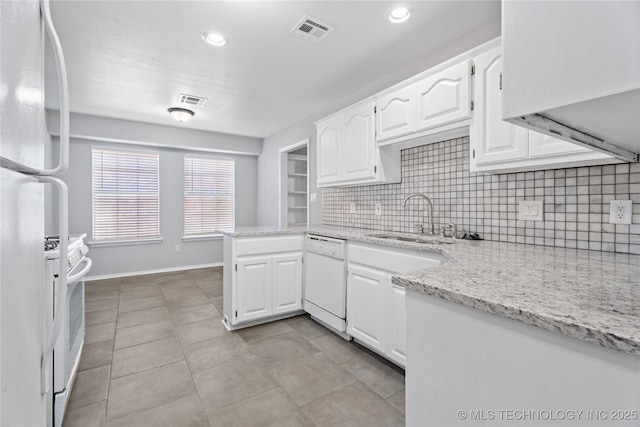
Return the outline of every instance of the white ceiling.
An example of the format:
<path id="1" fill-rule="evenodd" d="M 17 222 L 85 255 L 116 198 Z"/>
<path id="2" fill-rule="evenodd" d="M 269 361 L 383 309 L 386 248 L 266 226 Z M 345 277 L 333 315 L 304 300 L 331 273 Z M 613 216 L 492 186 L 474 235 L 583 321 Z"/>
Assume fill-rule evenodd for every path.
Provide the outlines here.
<path id="1" fill-rule="evenodd" d="M 500 1 L 425 1 L 403 2 L 411 7 L 411 18 L 404 24 L 391 24 L 385 12 L 399 2 L 387 1 L 75 1 L 52 1 L 51 10 L 64 50 L 68 68 L 71 112 L 258 137 L 266 137 L 407 65 L 437 49 L 500 17 Z M 288 33 L 305 14 L 335 26 L 335 30 L 317 44 L 293 37 Z M 197 115 L 188 123 L 178 124 L 168 114 L 166 109 L 176 105 L 179 92 L 209 98 L 204 108 L 193 108 Z M 227 35 L 228 44 L 220 49 L 202 43 L 200 35 L 207 30 L 216 30 Z M 56 109 L 58 104 L 55 76 L 47 72 L 47 108 Z"/>

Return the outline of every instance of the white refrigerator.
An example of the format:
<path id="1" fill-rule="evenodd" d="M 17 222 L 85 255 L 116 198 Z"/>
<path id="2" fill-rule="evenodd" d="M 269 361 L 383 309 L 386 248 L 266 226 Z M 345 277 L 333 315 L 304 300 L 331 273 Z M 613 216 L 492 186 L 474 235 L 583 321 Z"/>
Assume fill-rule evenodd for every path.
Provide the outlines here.
<path id="1" fill-rule="evenodd" d="M 47 139 L 44 99 L 44 45 L 47 39 L 56 40 L 55 33 L 46 14 L 41 15 L 41 2 L 34 0 L 0 0 L 0 161 L 0 272 L 0 426 L 44 426 L 49 424 L 52 398 L 50 386 L 51 359 L 46 348 L 52 339 L 53 324 L 43 310 L 46 291 L 51 292 L 44 280 L 44 185 L 41 178 L 32 175 L 57 175 L 63 168 L 44 170 L 44 152 Z M 53 55 L 64 64 L 60 50 Z M 68 234 L 66 225 L 60 231 L 61 235 Z M 68 110 L 65 126 L 68 133 Z M 63 73 L 64 87 L 66 91 L 66 77 Z"/>

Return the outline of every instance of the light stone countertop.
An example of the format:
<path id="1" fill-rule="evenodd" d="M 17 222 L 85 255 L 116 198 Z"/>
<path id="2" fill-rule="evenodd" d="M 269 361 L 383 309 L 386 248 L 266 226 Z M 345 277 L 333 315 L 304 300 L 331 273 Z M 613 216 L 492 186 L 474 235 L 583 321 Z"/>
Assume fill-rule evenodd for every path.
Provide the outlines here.
<path id="1" fill-rule="evenodd" d="M 392 282 L 410 290 L 424 293 L 490 313 L 519 321 L 626 353 L 640 355 L 640 255 L 635 255 L 488 241 L 457 241 L 453 244 L 427 244 L 399 241 L 370 237 L 371 234 L 386 234 L 382 231 L 351 228 L 318 226 L 306 228 L 280 229 L 276 227 L 248 227 L 220 233 L 237 237 L 313 233 L 331 237 L 398 248 L 424 251 L 445 255 L 450 261 L 441 266 L 393 277 Z M 388 232 L 400 236 L 412 235 Z"/>

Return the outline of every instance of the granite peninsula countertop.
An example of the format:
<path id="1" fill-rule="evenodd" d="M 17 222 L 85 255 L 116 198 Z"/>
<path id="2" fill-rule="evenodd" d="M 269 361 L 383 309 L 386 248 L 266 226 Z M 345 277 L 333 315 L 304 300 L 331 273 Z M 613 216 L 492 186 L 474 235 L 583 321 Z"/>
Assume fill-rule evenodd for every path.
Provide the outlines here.
<path id="1" fill-rule="evenodd" d="M 636 255 L 489 241 L 458 241 L 454 244 L 426 244 L 376 238 L 369 235 L 385 233 L 378 230 L 320 226 L 305 228 L 249 227 L 219 232 L 235 237 L 314 233 L 326 236 L 398 248 L 430 252 L 444 256 L 447 261 L 440 266 L 392 277 L 392 282 L 413 291 L 420 292 L 583 340 L 626 353 L 640 355 L 640 255 Z M 411 236 L 406 234 L 388 232 L 400 236 Z"/>

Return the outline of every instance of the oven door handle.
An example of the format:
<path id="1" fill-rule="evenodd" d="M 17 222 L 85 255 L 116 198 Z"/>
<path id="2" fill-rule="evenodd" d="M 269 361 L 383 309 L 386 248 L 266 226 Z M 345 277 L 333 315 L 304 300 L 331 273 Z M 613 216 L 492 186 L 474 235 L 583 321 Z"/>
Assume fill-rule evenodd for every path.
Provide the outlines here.
<path id="1" fill-rule="evenodd" d="M 86 264 L 79 272 L 72 275 L 68 275 L 67 278 L 67 286 L 68 286 L 78 281 L 84 277 L 89 271 L 90 270 L 92 265 L 92 261 L 90 257 L 85 257 L 82 262 Z"/>

